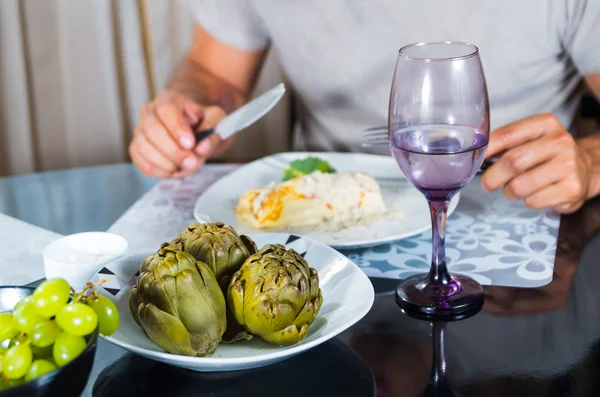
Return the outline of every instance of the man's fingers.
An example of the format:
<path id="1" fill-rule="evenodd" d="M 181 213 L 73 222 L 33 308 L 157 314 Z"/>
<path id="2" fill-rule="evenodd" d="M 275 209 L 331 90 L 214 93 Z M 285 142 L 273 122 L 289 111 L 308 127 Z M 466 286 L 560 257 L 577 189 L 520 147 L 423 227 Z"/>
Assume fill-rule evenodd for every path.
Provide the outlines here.
<path id="1" fill-rule="evenodd" d="M 526 172 L 515 177 L 506 184 L 504 188 L 504 193 L 507 198 L 511 200 L 518 200 L 526 198 L 532 195 L 546 187 L 560 181 L 568 176 L 570 171 L 564 164 L 560 156 L 555 158 L 557 160 L 544 163 Z"/>
<path id="2" fill-rule="evenodd" d="M 144 134 L 138 134 L 134 139 L 133 145 L 137 152 L 147 161 L 152 164 L 153 168 L 159 168 L 171 174 L 177 170 L 176 165 L 164 155 L 146 138 Z"/>
<path id="3" fill-rule="evenodd" d="M 561 213 L 569 210 L 573 211 L 581 206 L 582 200 L 580 200 L 582 188 L 575 175 L 570 177 L 563 179 L 559 182 L 551 185 L 525 198 L 525 204 L 534 209 L 551 208 L 558 210 L 562 209 Z"/>
<path id="4" fill-rule="evenodd" d="M 164 125 L 172 140 L 176 141 L 184 149 L 190 150 L 195 146 L 194 135 L 191 126 L 185 121 L 181 110 L 173 104 L 167 102 L 156 107 L 156 114 L 161 123 Z"/>
<path id="5" fill-rule="evenodd" d="M 137 142 L 132 142 L 129 147 L 129 154 L 133 162 L 145 175 L 152 176 L 151 174 L 152 168 L 152 164 L 140 155 L 137 146 Z"/>
<path id="6" fill-rule="evenodd" d="M 554 207 L 566 201 L 562 195 L 562 191 L 564 188 L 561 183 L 553 184 L 542 190 L 533 194 L 525 199 L 525 203 L 531 208 L 536 209 L 540 209 L 550 207 Z"/>
<path id="7" fill-rule="evenodd" d="M 510 150 L 500 157 L 484 174 L 482 178 L 483 185 L 487 190 L 492 191 L 496 190 L 503 186 L 507 185 L 512 179 L 524 175 L 527 171 L 556 157 L 564 151 L 566 146 L 573 146 L 573 139 L 570 135 L 566 134 L 554 135 L 531 141 Z M 524 181 L 522 180 L 515 186 L 519 190 L 525 190 L 533 187 L 529 186 L 519 186 Z M 525 196 L 515 197 L 518 198 Z"/>
<path id="8" fill-rule="evenodd" d="M 575 212 L 581 208 L 583 206 L 584 202 L 583 200 L 579 200 L 574 202 L 562 204 L 557 206 L 553 208 L 554 211 L 561 214 L 571 214 Z"/>
<path id="9" fill-rule="evenodd" d="M 129 151 L 130 156 L 134 164 L 146 175 L 151 177 L 160 178 L 166 178 L 171 176 L 171 173 L 161 168 L 154 165 L 142 155 L 139 148 L 137 144 L 137 139 L 130 144 Z"/>
<path id="10" fill-rule="evenodd" d="M 500 128 L 491 133 L 490 139 L 486 154 L 486 158 L 490 158 L 495 156 L 510 149 L 536 139 L 542 136 L 548 136 L 555 131 L 563 131 L 564 127 L 560 123 L 552 114 L 543 114 L 530 117 L 510 124 Z"/>
<path id="11" fill-rule="evenodd" d="M 547 186 L 558 182 L 564 178 L 563 168 L 556 162 L 550 162 L 542 165 L 512 179 L 504 188 L 504 195 L 510 200 L 517 200 L 524 199 L 540 191 Z"/>
<path id="12" fill-rule="evenodd" d="M 172 135 L 168 131 L 166 127 L 158 120 L 154 114 L 150 114 L 144 119 L 142 123 L 144 135 L 150 142 L 156 148 L 166 157 L 178 167 L 187 170 L 197 170 L 198 158 L 192 151 L 182 149 L 173 139 Z"/>
<path id="13" fill-rule="evenodd" d="M 144 159 L 136 152 L 131 154 L 132 162 L 137 165 L 140 170 L 146 175 L 154 178 L 158 178 L 162 179 L 172 177 L 171 173 L 168 172 L 159 167 L 155 167 L 148 162 Z"/>
<path id="14" fill-rule="evenodd" d="M 505 195 L 510 199 L 524 199 L 528 206 L 535 209 L 551 208 L 561 213 L 570 213 L 580 208 L 584 199 L 587 195 L 587 185 L 585 171 L 581 169 L 581 154 L 577 143 L 553 115 L 539 115 L 512 124 L 502 128 L 493 133 L 489 144 L 488 157 L 494 156 L 498 153 L 503 153 L 495 164 L 484 173 L 482 180 L 484 188 L 488 190 L 495 190 L 503 186 Z"/>

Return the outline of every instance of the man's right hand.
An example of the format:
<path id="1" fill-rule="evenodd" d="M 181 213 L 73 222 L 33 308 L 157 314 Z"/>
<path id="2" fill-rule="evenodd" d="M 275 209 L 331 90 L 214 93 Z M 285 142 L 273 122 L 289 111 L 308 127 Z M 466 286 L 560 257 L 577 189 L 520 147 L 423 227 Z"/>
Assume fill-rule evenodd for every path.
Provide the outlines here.
<path id="1" fill-rule="evenodd" d="M 222 141 L 216 133 L 196 146 L 194 133 L 191 127 L 198 125 L 198 130 L 214 127 L 226 114 L 222 108 L 215 106 L 203 106 L 172 90 L 164 90 L 153 101 L 142 108 L 140 114 L 140 120 L 135 128 L 133 138 L 129 148 L 129 153 L 134 163 L 146 175 L 159 178 L 180 177 L 191 174 L 200 169 L 211 156 L 224 151 L 230 145 L 229 141 Z"/>

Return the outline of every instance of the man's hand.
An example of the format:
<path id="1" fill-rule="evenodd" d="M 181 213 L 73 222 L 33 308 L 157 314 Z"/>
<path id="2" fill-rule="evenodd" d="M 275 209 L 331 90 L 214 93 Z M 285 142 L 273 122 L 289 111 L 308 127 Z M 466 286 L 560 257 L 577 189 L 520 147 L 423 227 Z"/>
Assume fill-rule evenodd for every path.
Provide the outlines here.
<path id="1" fill-rule="evenodd" d="M 503 187 L 505 196 L 512 200 L 524 200 L 529 207 L 537 209 L 551 208 L 560 213 L 572 213 L 581 207 L 584 201 L 590 197 L 590 189 L 593 157 L 581 141 L 576 141 L 553 115 L 537 115 L 508 125 L 491 133 L 486 159 L 500 155 L 496 163 L 485 172 L 482 179 L 484 188 L 493 191 Z"/>
<path id="2" fill-rule="evenodd" d="M 174 91 L 166 90 L 159 94 L 155 100 L 143 107 L 140 113 L 140 120 L 135 128 L 133 139 L 129 148 L 129 153 L 133 161 L 144 174 L 157 178 L 180 177 L 191 174 L 203 166 L 206 160 L 213 155 L 223 152 L 231 144 L 230 140 L 221 141 L 218 135 L 214 134 L 197 145 L 192 127 L 198 125 L 198 130 L 211 128 L 226 116 L 225 111 L 219 107 L 213 106 L 203 107 L 190 99 Z"/>

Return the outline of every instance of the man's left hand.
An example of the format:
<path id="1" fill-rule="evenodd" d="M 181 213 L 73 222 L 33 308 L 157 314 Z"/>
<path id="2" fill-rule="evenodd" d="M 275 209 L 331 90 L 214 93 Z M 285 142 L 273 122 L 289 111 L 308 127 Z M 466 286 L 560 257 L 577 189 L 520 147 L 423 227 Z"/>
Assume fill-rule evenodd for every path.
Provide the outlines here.
<path id="1" fill-rule="evenodd" d="M 504 195 L 511 200 L 523 200 L 530 207 L 536 209 L 551 208 L 560 213 L 572 213 L 581 207 L 585 200 L 589 198 L 590 182 L 592 175 L 592 159 L 590 154 L 570 135 L 553 115 L 538 115 L 512 123 L 493 132 L 490 137 L 486 158 L 500 156 L 496 163 L 485 172 L 482 178 L 483 185 L 486 190 L 493 191 L 503 187 Z"/>

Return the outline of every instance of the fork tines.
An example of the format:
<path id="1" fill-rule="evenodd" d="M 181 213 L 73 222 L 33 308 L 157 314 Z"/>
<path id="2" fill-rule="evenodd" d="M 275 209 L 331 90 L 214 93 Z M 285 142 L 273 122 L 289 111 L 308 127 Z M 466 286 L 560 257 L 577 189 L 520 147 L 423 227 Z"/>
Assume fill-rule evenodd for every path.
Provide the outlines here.
<path id="1" fill-rule="evenodd" d="M 387 127 L 374 127 L 366 129 L 363 132 L 361 140 L 361 146 L 365 147 L 370 146 L 377 146 L 388 145 L 389 141 L 388 138 Z"/>

